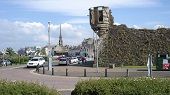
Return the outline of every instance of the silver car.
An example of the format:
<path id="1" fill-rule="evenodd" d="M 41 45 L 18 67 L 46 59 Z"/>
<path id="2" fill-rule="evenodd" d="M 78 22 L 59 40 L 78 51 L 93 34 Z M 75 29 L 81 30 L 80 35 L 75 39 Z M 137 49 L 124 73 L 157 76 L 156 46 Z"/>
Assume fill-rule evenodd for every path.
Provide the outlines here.
<path id="1" fill-rule="evenodd" d="M 60 58 L 59 61 L 59 65 L 69 65 L 70 62 L 69 61 L 67 58 Z"/>

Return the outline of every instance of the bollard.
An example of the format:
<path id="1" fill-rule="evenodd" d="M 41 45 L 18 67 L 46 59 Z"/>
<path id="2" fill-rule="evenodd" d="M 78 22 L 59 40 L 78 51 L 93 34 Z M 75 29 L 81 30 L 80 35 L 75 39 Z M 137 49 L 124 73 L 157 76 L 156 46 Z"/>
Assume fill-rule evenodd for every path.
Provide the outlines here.
<path id="1" fill-rule="evenodd" d="M 66 67 L 66 76 L 68 76 L 68 69 Z"/>
<path id="2" fill-rule="evenodd" d="M 129 70 L 127 69 L 126 73 L 126 77 L 129 77 Z"/>
<path id="3" fill-rule="evenodd" d="M 105 77 L 107 77 L 107 69 L 105 69 Z"/>
<path id="4" fill-rule="evenodd" d="M 39 65 L 36 66 L 36 70 L 39 74 Z"/>
<path id="5" fill-rule="evenodd" d="M 43 65 L 43 74 L 45 74 L 45 67 Z"/>
<path id="6" fill-rule="evenodd" d="M 84 77 L 86 77 L 86 69 L 84 69 Z"/>
<path id="7" fill-rule="evenodd" d="M 52 75 L 54 75 L 54 68 L 52 68 Z"/>

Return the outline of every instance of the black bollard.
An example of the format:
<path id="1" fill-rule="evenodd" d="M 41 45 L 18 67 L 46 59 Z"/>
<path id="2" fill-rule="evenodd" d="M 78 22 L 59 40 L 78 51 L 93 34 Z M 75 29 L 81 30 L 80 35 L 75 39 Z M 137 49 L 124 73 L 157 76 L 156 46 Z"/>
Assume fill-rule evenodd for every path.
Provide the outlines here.
<path id="1" fill-rule="evenodd" d="M 127 69 L 126 73 L 126 77 L 129 77 L 129 70 Z"/>
<path id="2" fill-rule="evenodd" d="M 43 65 L 43 74 L 45 74 L 45 67 Z"/>
<path id="3" fill-rule="evenodd" d="M 54 75 L 54 68 L 52 68 L 52 75 Z"/>
<path id="4" fill-rule="evenodd" d="M 107 77 L 107 69 L 105 69 L 105 77 Z"/>
<path id="5" fill-rule="evenodd" d="M 84 69 L 84 77 L 86 77 L 86 69 Z"/>
<path id="6" fill-rule="evenodd" d="M 36 70 L 39 74 L 39 65 L 36 66 Z"/>
<path id="7" fill-rule="evenodd" d="M 68 69 L 66 67 L 66 76 L 68 76 Z"/>

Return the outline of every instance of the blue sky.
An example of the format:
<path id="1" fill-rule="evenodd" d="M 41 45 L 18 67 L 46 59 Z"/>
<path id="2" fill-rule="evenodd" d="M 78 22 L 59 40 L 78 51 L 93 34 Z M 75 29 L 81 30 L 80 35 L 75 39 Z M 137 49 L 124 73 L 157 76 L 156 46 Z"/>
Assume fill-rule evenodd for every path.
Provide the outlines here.
<path id="1" fill-rule="evenodd" d="M 170 27 L 170 0 L 0 0 L 0 34 L 1 38 L 0 43 L 0 50 L 1 50 L 7 47 L 11 47 L 16 50 L 23 47 L 28 46 L 43 46 L 47 45 L 48 38 L 47 35 L 47 25 L 48 21 L 51 21 L 51 41 L 54 45 L 58 43 L 59 31 L 59 24 L 63 25 L 62 26 L 62 31 L 64 44 L 73 45 L 77 45 L 82 42 L 84 38 L 92 37 L 93 32 L 89 25 L 88 10 L 90 7 L 99 6 L 108 6 L 112 11 L 112 16 L 113 14 L 115 24 L 125 24 L 129 27 L 140 28 L 146 28 L 155 29 L 160 26 L 163 27 Z"/>

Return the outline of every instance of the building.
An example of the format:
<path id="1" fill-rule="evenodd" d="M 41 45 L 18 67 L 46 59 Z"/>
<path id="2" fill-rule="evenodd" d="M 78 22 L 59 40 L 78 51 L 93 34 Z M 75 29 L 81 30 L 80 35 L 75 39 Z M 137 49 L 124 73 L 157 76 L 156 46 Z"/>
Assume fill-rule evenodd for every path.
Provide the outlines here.
<path id="1" fill-rule="evenodd" d="M 82 43 L 82 46 L 80 50 L 80 54 L 81 56 L 90 58 L 94 58 L 94 40 L 91 38 L 87 38 L 89 39 L 84 39 Z"/>
<path id="2" fill-rule="evenodd" d="M 31 57 L 38 56 L 42 56 L 40 55 L 41 47 L 39 46 L 35 46 L 33 47 L 26 47 L 25 49 L 26 55 L 30 56 Z"/>
<path id="3" fill-rule="evenodd" d="M 52 55 L 55 56 L 68 56 L 68 48 L 64 46 L 63 47 L 63 43 L 61 31 L 61 24 L 60 26 L 60 31 L 59 40 L 58 44 L 52 47 Z"/>
<path id="4" fill-rule="evenodd" d="M 68 55 L 71 56 L 80 56 L 80 51 L 82 47 L 83 46 L 79 45 L 77 46 L 70 46 L 69 49 Z"/>

